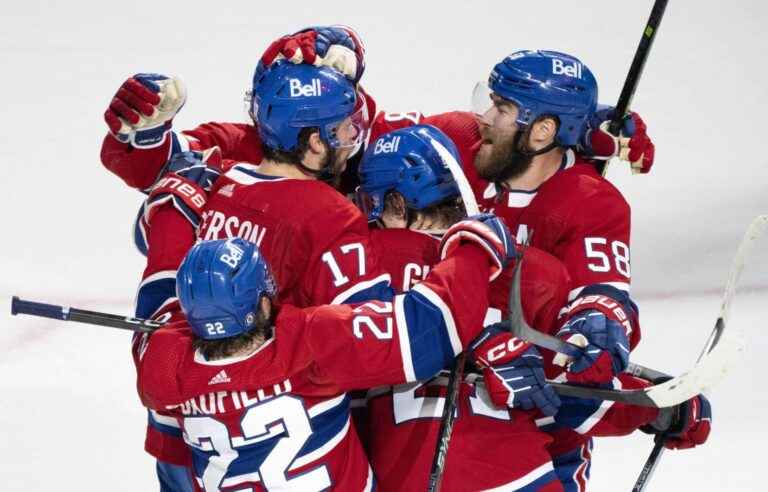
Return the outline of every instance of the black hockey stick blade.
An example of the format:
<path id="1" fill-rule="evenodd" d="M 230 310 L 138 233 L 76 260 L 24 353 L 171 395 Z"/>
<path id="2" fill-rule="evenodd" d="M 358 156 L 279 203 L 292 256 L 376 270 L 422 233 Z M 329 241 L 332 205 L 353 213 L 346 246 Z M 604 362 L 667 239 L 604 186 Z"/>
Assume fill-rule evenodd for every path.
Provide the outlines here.
<path id="1" fill-rule="evenodd" d="M 70 307 L 25 300 L 13 295 L 11 305 L 11 315 L 23 314 L 65 321 L 71 321 L 115 328 L 144 333 L 150 333 L 161 327 L 163 323 L 137 318 L 84 310 Z"/>

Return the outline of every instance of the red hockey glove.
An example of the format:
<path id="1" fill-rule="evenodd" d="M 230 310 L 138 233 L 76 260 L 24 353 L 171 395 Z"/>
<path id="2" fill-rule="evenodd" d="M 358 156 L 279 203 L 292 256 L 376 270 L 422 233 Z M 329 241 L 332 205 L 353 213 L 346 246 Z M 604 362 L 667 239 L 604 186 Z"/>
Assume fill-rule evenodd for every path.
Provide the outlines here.
<path id="1" fill-rule="evenodd" d="M 705 396 L 699 395 L 677 406 L 661 409 L 656 420 L 640 428 L 643 432 L 659 435 L 664 441 L 664 446 L 669 449 L 688 449 L 704 443 L 708 438 L 711 428 L 712 417 L 711 404 Z"/>
<path id="2" fill-rule="evenodd" d="M 619 137 L 613 136 L 607 130 L 614 113 L 614 107 L 604 106 L 595 113 L 589 122 L 584 144 L 582 149 L 588 157 L 598 160 L 608 160 L 617 156 L 622 160 L 630 163 L 633 173 L 648 174 L 654 163 L 655 146 L 646 132 L 646 125 L 641 117 L 637 113 L 633 112 L 626 116 Z"/>
<path id="3" fill-rule="evenodd" d="M 208 193 L 216 180 L 221 175 L 221 154 L 218 147 L 213 147 L 203 152 L 185 152 L 174 155 L 168 163 L 167 171 L 152 188 L 143 208 L 144 215 L 143 220 L 149 224 L 154 213 L 162 204 L 171 203 L 196 228 L 199 224 L 202 211 L 207 201 Z"/>
<path id="4" fill-rule="evenodd" d="M 257 75 L 276 60 L 284 58 L 294 63 L 305 63 L 317 66 L 327 66 L 340 72 L 355 83 L 359 82 L 364 70 L 364 47 L 356 32 L 347 26 L 336 25 L 313 27 L 305 29 L 293 34 L 281 37 L 272 43 L 263 54 L 257 68 Z"/>
<path id="5" fill-rule="evenodd" d="M 547 383 L 543 369 L 543 360 L 537 349 L 526 341 L 516 338 L 497 323 L 485 328 L 470 346 L 468 350 L 474 362 L 482 368 L 486 387 L 492 402 L 497 406 L 529 410 L 537 408 L 547 415 L 554 416 L 561 403 L 553 388 Z"/>
<path id="6" fill-rule="evenodd" d="M 104 118 L 113 136 L 123 143 L 129 143 L 138 148 L 153 148 L 162 144 L 171 128 L 173 118 L 183 105 L 186 99 L 186 88 L 181 79 L 157 74 L 136 74 L 124 82 L 118 90 L 105 113 Z"/>
<path id="7" fill-rule="evenodd" d="M 494 280 L 508 264 L 518 257 L 514 239 L 504 222 L 493 214 L 479 214 L 461 221 L 450 227 L 443 237 L 440 246 L 440 258 L 444 259 L 463 242 L 473 242 L 482 248 L 489 256 L 491 264 L 491 272 L 490 281 Z"/>

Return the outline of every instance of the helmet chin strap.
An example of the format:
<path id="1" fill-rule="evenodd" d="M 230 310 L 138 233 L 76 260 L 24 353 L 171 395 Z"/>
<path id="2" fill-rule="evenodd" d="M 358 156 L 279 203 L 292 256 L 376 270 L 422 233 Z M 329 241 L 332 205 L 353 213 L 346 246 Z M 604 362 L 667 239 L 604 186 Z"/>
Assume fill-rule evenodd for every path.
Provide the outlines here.
<path id="1" fill-rule="evenodd" d="M 532 157 L 546 153 L 559 146 L 556 138 L 554 138 L 552 142 L 546 146 L 538 150 L 532 150 L 527 147 L 527 145 L 523 145 L 522 139 L 523 137 L 528 138 L 530 134 L 530 130 L 531 126 L 527 126 L 524 132 L 518 132 L 515 136 L 514 146 L 516 150 L 526 157 Z"/>
<path id="2" fill-rule="evenodd" d="M 533 157 L 549 152 L 560 145 L 555 138 L 551 143 L 540 149 L 536 150 L 532 150 L 527 148 L 522 144 L 523 138 L 527 139 L 530 132 L 530 126 L 527 126 L 524 132 L 518 131 L 514 137 L 513 143 L 513 147 L 518 156 L 527 159 L 526 169 Z M 500 194 L 501 189 L 504 188 L 503 183 L 514 175 L 521 172 L 516 166 L 510 165 L 500 173 L 494 181 L 497 193 Z"/>

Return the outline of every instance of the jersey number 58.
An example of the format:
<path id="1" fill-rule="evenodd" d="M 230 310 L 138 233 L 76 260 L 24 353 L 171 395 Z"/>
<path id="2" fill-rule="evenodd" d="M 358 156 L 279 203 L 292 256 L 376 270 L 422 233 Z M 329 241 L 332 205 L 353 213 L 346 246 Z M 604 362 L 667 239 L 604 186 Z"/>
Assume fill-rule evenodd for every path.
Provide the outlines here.
<path id="1" fill-rule="evenodd" d="M 614 265 L 616 271 L 629 279 L 631 275 L 630 268 L 630 254 L 629 247 L 623 242 L 616 240 L 612 241 L 609 248 L 607 239 L 603 237 L 588 237 L 584 239 L 586 256 L 594 261 L 588 263 L 587 266 L 591 271 L 598 272 L 609 272 Z M 613 263 L 611 260 L 608 253 L 612 253 Z"/>

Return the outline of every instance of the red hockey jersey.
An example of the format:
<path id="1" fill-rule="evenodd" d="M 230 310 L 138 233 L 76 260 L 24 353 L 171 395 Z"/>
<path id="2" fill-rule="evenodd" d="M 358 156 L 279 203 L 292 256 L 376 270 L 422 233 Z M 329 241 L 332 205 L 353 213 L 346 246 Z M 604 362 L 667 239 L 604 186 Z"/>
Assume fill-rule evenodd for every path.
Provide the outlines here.
<path id="1" fill-rule="evenodd" d="M 177 422 L 192 453 L 193 470 L 198 483 L 204 490 L 242 490 L 243 486 L 259 490 L 323 490 L 332 486 L 335 490 L 372 490 L 374 477 L 350 420 L 348 389 L 426 380 L 459 353 L 478 333 L 487 307 L 489 265 L 486 255 L 473 245 L 464 246 L 436 268 L 423 284 L 389 302 L 375 301 L 357 305 L 329 306 L 300 309 L 284 304 L 277 317 L 273 336 L 253 354 L 208 362 L 192 345 L 193 335 L 184 322 L 173 323 L 151 335 L 138 336 L 134 346 L 139 395 L 146 406 Z"/>
<path id="2" fill-rule="evenodd" d="M 535 419 L 539 412 L 495 408 L 491 402 L 484 385 L 476 374 L 469 374 L 461 384 L 455 422 L 441 490 L 450 491 L 479 490 L 501 487 L 505 490 L 516 490 L 526 486 L 535 491 L 548 484 L 554 490 L 559 490 L 547 447 L 552 438 L 538 429 Z M 366 424 L 363 428 L 370 459 L 382 491 L 420 491 L 426 488 L 445 399 L 447 378 L 445 374 L 430 380 L 389 388 L 379 388 L 368 391 Z M 570 287 L 567 273 L 559 262 L 547 254 L 534 248 L 527 248 L 524 253 L 521 284 L 525 317 L 541 326 L 554 325 Z M 371 237 L 375 248 L 381 251 L 382 267 L 392 274 L 393 285 L 407 289 L 422 279 L 437 260 L 439 239 L 426 233 L 404 229 L 372 230 Z M 508 296 L 514 269 L 508 268 L 491 284 L 489 297 L 491 304 L 485 323 L 499 321 L 507 314 Z"/>

